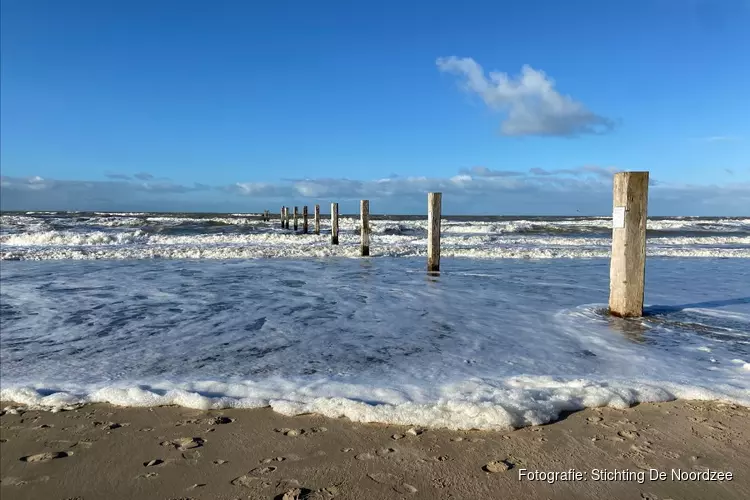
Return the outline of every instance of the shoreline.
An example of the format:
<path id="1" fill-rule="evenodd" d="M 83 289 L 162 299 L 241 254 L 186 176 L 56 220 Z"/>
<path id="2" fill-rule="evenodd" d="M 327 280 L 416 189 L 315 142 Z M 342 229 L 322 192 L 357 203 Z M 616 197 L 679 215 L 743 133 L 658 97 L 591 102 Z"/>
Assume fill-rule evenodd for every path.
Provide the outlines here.
<path id="1" fill-rule="evenodd" d="M 456 431 L 353 422 L 345 418 L 334 419 L 311 414 L 288 417 L 267 408 L 212 410 L 204 411 L 172 406 L 127 408 L 98 403 L 55 413 L 37 410 L 4 412 L 0 419 L 0 495 L 16 499 L 36 498 L 127 499 L 133 498 L 188 499 L 282 498 L 284 493 L 298 488 L 304 498 L 411 498 L 420 499 L 451 498 L 647 498 L 655 499 L 750 498 L 750 408 L 728 403 L 678 400 L 664 403 L 643 403 L 627 409 L 591 408 L 563 415 L 555 423 L 509 431 Z"/>

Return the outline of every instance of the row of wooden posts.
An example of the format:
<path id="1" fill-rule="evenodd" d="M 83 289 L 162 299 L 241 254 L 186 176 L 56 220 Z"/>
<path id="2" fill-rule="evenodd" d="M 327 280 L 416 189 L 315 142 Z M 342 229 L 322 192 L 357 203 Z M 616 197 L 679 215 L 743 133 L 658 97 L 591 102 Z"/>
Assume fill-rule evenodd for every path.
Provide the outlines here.
<path id="1" fill-rule="evenodd" d="M 612 315 L 623 317 L 640 317 L 643 313 L 645 274 L 647 206 L 649 177 L 648 172 L 621 172 L 615 174 L 613 188 L 612 249 L 610 267 L 610 283 L 609 310 Z M 428 222 L 427 271 L 436 274 L 440 269 L 440 245 L 442 193 L 428 193 Z M 362 256 L 370 256 L 369 200 L 361 200 L 360 204 L 361 242 L 360 247 Z M 339 245 L 339 210 L 338 203 L 331 203 L 331 245 Z M 281 210 L 281 228 L 290 229 L 289 207 L 283 206 Z M 320 204 L 314 206 L 314 233 L 320 235 Z M 302 213 L 302 233 L 308 233 L 308 207 L 304 205 Z M 298 231 L 298 207 L 293 208 L 293 230 Z M 264 211 L 265 221 L 270 219 L 269 211 Z"/>

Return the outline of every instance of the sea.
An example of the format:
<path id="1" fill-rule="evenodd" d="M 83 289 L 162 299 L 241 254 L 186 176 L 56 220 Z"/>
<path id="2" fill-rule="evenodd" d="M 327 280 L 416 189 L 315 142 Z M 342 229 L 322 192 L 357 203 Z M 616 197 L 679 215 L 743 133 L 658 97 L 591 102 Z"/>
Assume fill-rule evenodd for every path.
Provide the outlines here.
<path id="1" fill-rule="evenodd" d="M 319 235 L 310 216 L 308 234 L 281 229 L 278 216 L 265 222 L 260 214 L 52 212 L 3 212 L 0 216 L 0 399 L 55 410 L 91 401 L 126 406 L 178 405 L 197 409 L 269 406 L 281 414 L 314 413 L 360 421 L 461 429 L 504 429 L 549 423 L 569 411 L 602 406 L 625 408 L 639 403 L 684 399 L 713 400 L 750 406 L 750 217 L 657 217 L 648 219 L 645 316 L 637 319 L 616 319 L 607 314 L 611 217 L 553 217 L 467 216 L 443 218 L 440 275 L 426 273 L 427 223 L 425 216 L 371 215 L 371 257 L 359 257 L 359 218 L 341 216 L 339 245 L 331 246 L 329 217 L 323 214 Z"/>

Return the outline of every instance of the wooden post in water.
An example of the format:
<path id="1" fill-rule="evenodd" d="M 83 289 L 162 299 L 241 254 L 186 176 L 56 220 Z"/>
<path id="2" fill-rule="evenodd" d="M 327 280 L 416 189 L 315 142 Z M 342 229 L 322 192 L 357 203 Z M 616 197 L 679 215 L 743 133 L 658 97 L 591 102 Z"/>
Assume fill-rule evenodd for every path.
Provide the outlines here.
<path id="1" fill-rule="evenodd" d="M 440 242 L 441 220 L 441 193 L 428 193 L 428 240 L 427 259 L 428 257 L 427 268 L 428 272 L 439 272 L 440 268 Z"/>
<path id="2" fill-rule="evenodd" d="M 338 203 L 331 203 L 331 245 L 339 245 L 339 230 L 338 226 L 339 218 L 339 210 Z"/>
<path id="3" fill-rule="evenodd" d="M 293 218 L 293 226 L 295 233 L 298 229 L 298 220 L 299 214 L 298 207 L 296 206 L 294 207 Z"/>
<path id="4" fill-rule="evenodd" d="M 315 230 L 315 234 L 319 235 L 320 233 L 320 205 L 316 204 L 314 208 L 314 218 Z"/>
<path id="5" fill-rule="evenodd" d="M 308 206 L 303 206 L 303 234 L 307 234 L 308 232 Z"/>
<path id="6" fill-rule="evenodd" d="M 622 317 L 641 317 L 643 312 L 645 277 L 647 211 L 649 172 L 620 172 L 615 174 L 613 185 L 613 227 L 610 269 L 610 285 L 609 308 L 610 314 Z"/>
<path id="7" fill-rule="evenodd" d="M 369 256 L 370 252 L 369 243 L 370 238 L 369 217 L 369 200 L 361 200 L 360 207 L 361 239 L 361 256 Z"/>
<path id="8" fill-rule="evenodd" d="M 285 207 L 284 214 L 285 225 L 285 229 L 289 229 L 289 207 Z"/>
<path id="9" fill-rule="evenodd" d="M 284 211 L 285 207 L 283 206 L 282 205 L 280 212 L 280 224 L 282 229 L 284 229 Z"/>

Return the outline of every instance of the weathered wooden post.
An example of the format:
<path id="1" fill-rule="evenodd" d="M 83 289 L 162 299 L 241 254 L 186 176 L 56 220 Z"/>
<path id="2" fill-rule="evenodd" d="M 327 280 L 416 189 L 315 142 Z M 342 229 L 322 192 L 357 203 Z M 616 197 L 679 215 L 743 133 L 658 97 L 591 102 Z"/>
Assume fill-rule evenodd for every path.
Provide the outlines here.
<path id="1" fill-rule="evenodd" d="M 640 317 L 643 313 L 645 277 L 647 212 L 649 172 L 620 172 L 615 174 L 613 185 L 613 227 L 610 272 L 610 285 L 609 308 L 610 314 L 622 317 Z"/>
<path id="2" fill-rule="evenodd" d="M 298 220 L 299 214 L 298 207 L 296 206 L 294 207 L 293 218 L 293 226 L 295 233 L 298 229 Z"/>
<path id="3" fill-rule="evenodd" d="M 284 206 L 282 206 L 280 212 L 280 224 L 282 229 L 284 229 Z"/>
<path id="4" fill-rule="evenodd" d="M 308 206 L 303 206 L 303 234 L 307 234 L 308 232 Z"/>
<path id="5" fill-rule="evenodd" d="M 314 208 L 314 218 L 315 230 L 315 234 L 320 234 L 320 205 L 316 204 Z"/>
<path id="6" fill-rule="evenodd" d="M 361 200 L 360 205 L 360 213 L 361 235 L 361 256 L 369 256 L 370 253 L 369 244 L 369 200 Z"/>
<path id="7" fill-rule="evenodd" d="M 428 193 L 428 244 L 427 255 L 428 259 L 427 268 L 428 272 L 439 272 L 440 268 L 440 242 L 441 220 L 441 193 Z"/>
<path id="8" fill-rule="evenodd" d="M 338 203 L 331 203 L 331 245 L 339 245 L 339 239 L 338 235 L 339 231 L 338 224 L 339 220 L 339 210 Z"/>
<path id="9" fill-rule="evenodd" d="M 285 228 L 288 229 L 289 229 L 289 218 L 290 220 L 289 213 L 289 207 L 285 207 Z"/>

